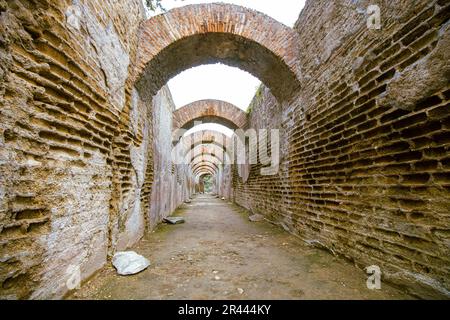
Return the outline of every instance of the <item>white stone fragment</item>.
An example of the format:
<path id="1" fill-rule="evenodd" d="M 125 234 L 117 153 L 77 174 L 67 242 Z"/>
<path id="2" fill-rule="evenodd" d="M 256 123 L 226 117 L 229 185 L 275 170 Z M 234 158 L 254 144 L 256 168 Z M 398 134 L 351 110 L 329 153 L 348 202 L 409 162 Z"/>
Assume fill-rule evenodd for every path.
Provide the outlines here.
<path id="1" fill-rule="evenodd" d="M 167 217 L 165 219 L 164 217 L 164 221 L 167 223 L 172 224 L 181 224 L 185 222 L 185 219 L 182 217 Z"/>
<path id="2" fill-rule="evenodd" d="M 149 260 L 133 251 L 126 251 L 122 252 L 117 252 L 114 256 L 112 260 L 112 264 L 116 269 L 118 274 L 123 275 L 131 275 L 136 274 L 146 269 L 150 264 Z"/>

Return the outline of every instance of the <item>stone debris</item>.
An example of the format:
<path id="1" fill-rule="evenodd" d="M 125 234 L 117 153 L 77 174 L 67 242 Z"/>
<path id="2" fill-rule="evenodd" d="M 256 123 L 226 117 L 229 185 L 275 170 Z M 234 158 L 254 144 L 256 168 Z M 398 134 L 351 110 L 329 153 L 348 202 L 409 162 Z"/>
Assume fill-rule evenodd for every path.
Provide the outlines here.
<path id="1" fill-rule="evenodd" d="M 258 212 L 281 225 L 286 231 L 322 241 L 311 244 L 354 261 L 358 265 L 365 264 L 368 247 L 379 253 L 380 267 L 398 270 L 389 279 L 420 297 L 429 297 L 428 289 L 450 297 L 450 272 L 448 267 L 448 227 L 441 222 L 448 221 L 450 166 L 449 138 L 450 118 L 448 77 L 450 73 L 450 29 L 448 0 L 410 0 L 384 1 L 382 32 L 361 30 L 365 1 L 346 1 L 350 6 L 336 6 L 337 1 L 310 1 L 292 29 L 250 9 L 228 4 L 203 4 L 183 7 L 157 18 L 147 19 L 141 1 L 50 1 L 0 1 L 0 232 L 1 242 L 0 299 L 61 298 L 67 293 L 67 273 L 74 265 L 84 270 L 81 280 L 103 267 L 111 253 L 135 244 L 164 216 L 183 203 L 193 201 L 196 210 L 208 205 L 213 210 L 234 203 L 246 209 L 257 207 Z M 176 108 L 166 81 L 172 75 L 210 59 L 232 61 L 234 66 L 250 71 L 263 82 L 248 113 L 224 101 L 207 99 Z M 254 166 L 226 162 L 233 138 L 205 129 L 184 142 L 174 140 L 176 129 L 187 129 L 198 120 L 229 124 L 237 129 L 258 128 L 290 128 L 266 141 L 259 130 L 257 148 L 261 153 Z M 189 166 L 182 165 L 170 156 L 176 144 L 187 158 Z M 203 194 L 225 201 L 216 206 L 203 199 L 189 199 Z M 269 165 L 261 156 L 270 143 L 274 148 Z M 214 176 L 212 188 L 205 188 L 204 175 Z M 209 35 L 197 46 L 198 32 Z M 166 223 L 184 223 L 183 217 Z M 367 13 L 368 28 L 374 16 Z M 49 242 L 34 239 L 58 239 Z M 417 255 L 425 258 L 416 263 Z M 263 220 L 253 216 L 250 221 Z"/>
<path id="2" fill-rule="evenodd" d="M 244 292 L 245 291 L 241 288 L 237 288 L 238 293 L 242 295 Z"/>
<path id="3" fill-rule="evenodd" d="M 180 224 L 185 223 L 185 219 L 182 217 L 166 217 L 165 219 L 164 217 L 164 222 L 168 223 L 169 224 Z"/>
<path id="4" fill-rule="evenodd" d="M 136 274 L 144 270 L 150 266 L 150 262 L 149 260 L 133 251 L 126 251 L 124 252 L 118 252 L 113 256 L 112 263 L 116 270 L 119 275 L 131 275 Z"/>
<path id="5" fill-rule="evenodd" d="M 264 220 L 264 216 L 263 216 L 259 214 L 254 214 L 250 216 L 249 215 L 249 220 L 252 222 L 259 222 Z"/>

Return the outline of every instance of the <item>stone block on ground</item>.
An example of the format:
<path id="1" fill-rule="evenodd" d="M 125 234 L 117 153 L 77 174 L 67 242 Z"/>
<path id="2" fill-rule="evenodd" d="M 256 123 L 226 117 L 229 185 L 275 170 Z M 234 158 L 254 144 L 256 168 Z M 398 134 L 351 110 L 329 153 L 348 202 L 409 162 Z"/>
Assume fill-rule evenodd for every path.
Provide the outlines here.
<path id="1" fill-rule="evenodd" d="M 122 252 L 118 252 L 113 256 L 112 263 L 116 270 L 119 275 L 131 275 L 136 274 L 146 269 L 150 264 L 149 260 L 133 251 L 126 251 Z"/>

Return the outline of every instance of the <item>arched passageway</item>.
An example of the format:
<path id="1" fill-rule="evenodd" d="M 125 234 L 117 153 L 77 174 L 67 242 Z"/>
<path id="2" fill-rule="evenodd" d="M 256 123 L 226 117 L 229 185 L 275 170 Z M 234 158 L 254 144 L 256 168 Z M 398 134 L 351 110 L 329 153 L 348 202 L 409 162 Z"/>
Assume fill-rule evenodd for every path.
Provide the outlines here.
<path id="1" fill-rule="evenodd" d="M 409 294 L 423 298 L 450 297 L 449 248 L 450 167 L 449 60 L 449 4 L 440 0 L 402 0 L 402 8 L 394 1 L 382 1 L 383 29 L 370 28 L 363 2 L 309 1 L 292 28 L 252 9 L 226 4 L 187 5 L 147 19 L 141 0 L 105 1 L 39 1 L 17 0 L 0 2 L 0 298 L 19 299 L 61 298 L 77 291 L 67 285 L 73 279 L 90 280 L 114 297 L 189 298 L 407 298 Z M 187 68 L 219 62 L 251 73 L 262 82 L 246 112 L 226 102 L 207 98 L 177 109 L 167 81 Z M 140 274 L 133 290 L 111 268 L 111 258 L 119 251 L 137 249 L 152 259 L 152 266 Z M 192 129 L 200 120 L 244 131 L 243 163 L 237 163 L 236 138 L 210 129 L 184 135 L 183 130 Z M 383 275 L 383 291 L 370 291 L 366 286 L 365 267 L 378 266 Z M 184 226 L 165 226 L 160 223 L 173 213 L 187 217 Z M 165 292 L 161 278 L 176 279 L 193 281 Z M 208 180 L 212 194 L 200 195 L 198 185 Z M 98 298 L 98 292 L 88 293 L 85 284 L 79 295 Z M 400 285 L 402 292 L 390 287 L 390 282 Z"/>
<path id="2" fill-rule="evenodd" d="M 381 290 L 368 290 L 362 285 L 366 280 L 364 274 L 354 272 L 354 267 L 350 264 L 343 264 L 324 251 L 309 247 L 304 242 L 272 225 L 264 223 L 253 223 L 244 218 L 241 210 L 209 194 L 198 194 L 194 200 L 183 209 L 183 215 L 187 221 L 180 229 L 162 225 L 154 234 L 144 236 L 146 245 L 141 247 L 139 252 L 152 260 L 161 262 L 152 268 L 150 284 L 145 272 L 135 276 L 136 280 L 131 286 L 125 277 L 118 277 L 111 273 L 98 276 L 83 287 L 74 299 L 103 299 L 106 295 L 120 300 L 131 296 L 141 299 L 202 299 L 209 297 L 226 300 L 237 299 L 276 299 L 280 297 L 288 299 L 313 299 L 319 296 L 325 299 L 350 299 L 357 296 L 363 299 L 404 299 L 404 295 L 387 286 Z M 152 275 L 164 273 L 164 277 Z M 205 192 L 200 187 L 197 192 Z"/>

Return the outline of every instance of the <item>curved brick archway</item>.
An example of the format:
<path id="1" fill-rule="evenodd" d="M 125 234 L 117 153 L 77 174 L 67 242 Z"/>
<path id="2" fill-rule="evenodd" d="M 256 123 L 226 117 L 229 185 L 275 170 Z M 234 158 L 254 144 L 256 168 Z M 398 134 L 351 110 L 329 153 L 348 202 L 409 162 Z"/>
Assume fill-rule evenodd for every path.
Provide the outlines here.
<path id="1" fill-rule="evenodd" d="M 205 122 L 212 122 L 223 125 L 231 129 L 244 128 L 247 122 L 247 113 L 236 106 L 230 103 L 223 101 L 210 99 L 208 100 L 200 100 L 189 104 L 177 110 L 173 113 L 173 130 L 182 129 L 187 130 L 191 129 L 197 122 L 207 123 Z"/>
<path id="2" fill-rule="evenodd" d="M 204 172 L 208 172 L 209 174 L 216 175 L 216 171 L 214 170 L 209 166 L 205 164 L 198 167 L 193 173 L 194 176 L 198 176 L 200 173 Z"/>
<path id="3" fill-rule="evenodd" d="M 195 132 L 183 137 L 175 146 L 176 151 L 173 152 L 173 156 L 177 156 L 175 162 L 179 164 L 186 163 L 189 163 L 190 159 L 186 162 L 186 157 L 198 154 L 199 152 L 208 153 L 212 153 L 208 150 L 214 149 L 215 154 L 226 154 L 226 160 L 232 160 L 233 154 L 229 152 L 232 142 L 230 137 L 218 131 L 212 130 L 203 130 L 201 131 Z"/>
<path id="4" fill-rule="evenodd" d="M 215 174 L 218 172 L 218 165 L 214 162 L 207 160 L 203 161 L 201 161 L 193 166 L 192 168 L 192 172 L 195 173 L 196 171 L 197 170 L 203 168 L 203 167 L 211 169 Z"/>
<path id="5" fill-rule="evenodd" d="M 193 168 L 199 164 L 203 162 L 210 161 L 208 162 L 214 163 L 217 167 L 222 164 L 222 160 L 217 156 L 213 154 L 200 154 L 193 158 L 190 163 L 191 167 Z"/>
<path id="6" fill-rule="evenodd" d="M 207 4 L 180 8 L 147 21 L 142 0 L 102 1 L 0 0 L 0 195 L 0 299 L 118 298 L 167 297 L 166 287 L 144 282 L 130 290 L 114 290 L 126 281 L 111 272 L 97 272 L 108 267 L 114 254 L 132 247 L 179 206 L 193 199 L 197 176 L 213 174 L 217 195 L 282 228 L 309 243 L 314 243 L 361 268 L 374 264 L 379 266 L 387 285 L 371 294 L 363 288 L 366 277 L 349 268 L 347 280 L 355 280 L 355 286 L 335 284 L 336 270 L 348 268 L 337 259 L 315 279 L 323 288 L 306 292 L 309 298 L 344 298 L 394 298 L 387 290 L 390 281 L 418 298 L 450 298 L 450 218 L 450 88 L 448 78 L 450 62 L 450 1 L 441 0 L 380 0 L 383 30 L 368 30 L 365 7 L 370 1 L 308 1 L 292 30 L 257 12 L 226 4 Z M 175 106 L 166 80 L 190 66 L 220 62 L 249 71 L 265 82 L 252 101 L 245 129 L 280 129 L 278 173 L 270 175 L 262 174 L 263 163 L 223 165 L 214 157 L 198 156 L 193 169 L 190 164 L 176 165 L 172 159 L 172 118 Z M 236 139 L 203 134 L 184 144 L 188 150 L 206 141 L 237 156 L 225 141 Z M 138 249 L 160 264 L 175 246 L 170 239 L 155 252 L 151 240 Z M 189 291 L 175 290 L 173 298 L 226 296 L 210 289 L 210 281 L 205 277 L 205 286 Z M 98 273 L 101 279 L 83 293 L 70 290 L 68 280 L 86 281 Z M 182 266 L 188 273 L 210 272 L 213 259 L 203 266 L 187 263 Z M 272 272 L 291 269 L 291 265 L 276 265 L 261 273 L 261 289 Z M 286 259 L 302 259 L 311 252 L 288 241 L 295 255 Z M 296 269 L 286 276 L 294 284 L 309 276 Z M 244 290 L 249 298 L 267 297 L 265 290 Z M 275 295 L 299 297 L 288 284 L 285 291 L 273 290 Z M 168 274 L 167 284 L 177 284 L 180 280 Z M 274 243 L 274 255 L 279 251 L 279 236 Z M 255 276 L 251 265 L 243 276 Z M 219 271 L 233 276 L 233 268 Z M 229 239 L 240 237 L 234 232 Z"/>
<path id="7" fill-rule="evenodd" d="M 233 156 L 226 150 L 231 146 L 232 140 L 228 136 L 218 131 L 214 130 L 204 130 L 195 132 L 181 138 L 182 139 L 175 144 L 176 152 L 179 161 L 184 161 L 185 156 L 194 149 L 200 146 L 209 146 L 222 148 L 223 152 L 227 152 L 229 157 Z"/>
<path id="8" fill-rule="evenodd" d="M 133 79 L 137 82 L 137 86 L 154 94 L 172 77 L 185 69 L 203 64 L 222 63 L 242 69 L 254 75 L 270 88 L 274 96 L 280 101 L 288 100 L 299 88 L 298 54 L 300 42 L 296 31 L 259 12 L 242 7 L 228 4 L 202 4 L 186 6 L 172 10 L 164 14 L 153 17 L 141 24 L 140 31 L 138 57 Z"/>
<path id="9" fill-rule="evenodd" d="M 220 164 L 221 166 L 221 161 L 218 157 L 210 155 L 203 155 L 203 156 L 193 159 L 190 164 L 191 168 L 193 171 L 201 165 L 205 163 L 209 163 L 211 164 L 218 170 Z"/>
<path id="10" fill-rule="evenodd" d="M 199 172 L 198 178 L 199 177 L 200 178 L 206 175 L 210 175 L 209 174 L 208 172 Z"/>
<path id="11" fill-rule="evenodd" d="M 206 175 L 210 175 L 214 177 L 215 175 L 212 173 L 206 170 L 202 170 L 204 171 L 199 171 L 199 172 L 195 177 L 194 181 L 199 181 L 199 178 L 202 176 Z"/>

